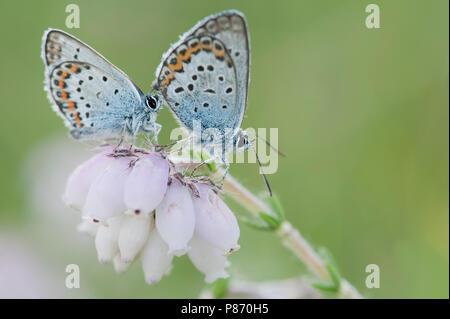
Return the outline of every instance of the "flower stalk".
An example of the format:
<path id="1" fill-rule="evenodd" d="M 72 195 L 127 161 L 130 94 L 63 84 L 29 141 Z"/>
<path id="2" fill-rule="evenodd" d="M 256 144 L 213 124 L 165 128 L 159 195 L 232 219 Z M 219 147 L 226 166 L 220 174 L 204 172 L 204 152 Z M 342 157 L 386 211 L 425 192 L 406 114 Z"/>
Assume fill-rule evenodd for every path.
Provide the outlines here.
<path id="1" fill-rule="evenodd" d="M 321 290 L 327 290 L 336 292 L 339 297 L 344 298 L 360 299 L 362 297 L 358 291 L 347 281 L 339 276 L 335 268 L 318 254 L 301 234 L 289 221 L 285 220 L 282 213 L 276 212 L 261 199 L 247 189 L 229 174 L 223 186 L 225 193 L 236 202 L 242 206 L 255 217 L 261 217 L 265 214 L 274 218 L 276 224 L 274 230 L 284 245 L 292 251 L 297 258 L 301 260 L 314 275 L 323 283 L 312 285 Z"/>

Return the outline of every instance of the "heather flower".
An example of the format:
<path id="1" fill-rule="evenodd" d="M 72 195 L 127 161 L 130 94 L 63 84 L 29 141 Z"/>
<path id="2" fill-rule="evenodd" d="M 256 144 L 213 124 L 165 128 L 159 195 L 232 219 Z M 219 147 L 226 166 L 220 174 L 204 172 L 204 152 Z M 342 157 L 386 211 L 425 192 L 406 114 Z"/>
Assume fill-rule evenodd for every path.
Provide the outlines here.
<path id="1" fill-rule="evenodd" d="M 94 156 L 90 159 L 77 167 L 68 179 L 65 192 L 63 196 L 63 199 L 67 206 L 80 210 L 83 208 L 88 192 L 93 181 L 99 174 L 100 170 L 104 168 L 110 159 L 105 155 L 113 151 L 110 147 Z"/>
<path id="2" fill-rule="evenodd" d="M 66 204 L 82 211 L 83 221 L 78 225 L 78 230 L 94 236 L 98 259 L 102 263 L 112 262 L 115 270 L 119 274 L 125 272 L 136 259 L 141 256 L 145 280 L 150 284 L 156 283 L 170 271 L 173 258 L 187 253 L 192 262 L 205 276 L 205 281 L 209 282 L 229 276 L 225 270 L 229 263 L 226 255 L 238 249 L 239 228 L 236 218 L 211 185 L 203 183 L 201 179 L 188 178 L 179 173 L 183 168 L 176 165 L 161 153 L 142 150 L 117 150 L 107 147 L 77 168 L 69 178 L 64 196 Z"/>
<path id="3" fill-rule="evenodd" d="M 204 241 L 217 248 L 225 255 L 239 249 L 237 242 L 240 234 L 240 230 L 235 216 L 219 196 L 206 184 L 198 184 L 199 197 L 193 199 L 196 215 L 196 235 Z"/>
<path id="4" fill-rule="evenodd" d="M 194 206 L 193 205 L 190 191 L 175 179 L 168 188 L 167 192 L 165 197 L 156 210 L 156 226 L 160 235 L 169 246 L 169 254 L 180 256 L 189 250 L 188 242 L 192 237 L 194 232 L 195 222 Z"/>
<path id="5" fill-rule="evenodd" d="M 211 245 L 197 236 L 194 236 L 191 241 L 190 244 L 192 248 L 188 253 L 190 259 L 197 269 L 205 275 L 205 282 L 210 283 L 214 281 L 219 278 L 226 278 L 230 275 L 224 269 L 230 265 L 230 264 L 226 257 L 220 249 Z"/>
<path id="6" fill-rule="evenodd" d="M 167 183 L 169 175 L 169 166 L 167 161 L 160 156 L 153 154 L 149 154 L 142 157 L 134 166 L 125 184 L 124 195 L 125 204 L 129 210 L 137 214 L 142 213 L 147 215 L 151 213 L 163 199 L 167 189 Z"/>

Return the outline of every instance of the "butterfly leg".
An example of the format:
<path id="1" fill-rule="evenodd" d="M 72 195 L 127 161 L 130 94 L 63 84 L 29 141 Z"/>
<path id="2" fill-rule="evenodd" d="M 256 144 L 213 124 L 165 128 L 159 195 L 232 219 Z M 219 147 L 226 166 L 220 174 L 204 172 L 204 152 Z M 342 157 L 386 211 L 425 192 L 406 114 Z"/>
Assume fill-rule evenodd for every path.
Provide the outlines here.
<path id="1" fill-rule="evenodd" d="M 114 151 L 114 153 L 120 152 L 120 151 L 119 149 L 122 144 L 124 139 L 123 136 L 122 136 L 119 141 L 119 143 L 115 146 Z"/>
<path id="2" fill-rule="evenodd" d="M 158 140 L 158 136 L 162 128 L 162 125 L 157 123 L 154 123 L 153 134 L 152 138 L 153 138 L 155 145 L 159 145 Z"/>
<path id="3" fill-rule="evenodd" d="M 230 165 L 230 163 L 226 160 L 223 158 L 222 160 L 224 165 L 226 166 L 224 172 L 220 185 L 220 187 L 221 189 L 225 181 L 225 179 L 229 171 Z"/>
<path id="4" fill-rule="evenodd" d="M 194 168 L 191 173 L 190 175 L 193 176 L 196 171 L 204 165 L 213 161 L 214 161 L 214 158 L 212 157 L 210 158 L 209 158 L 205 160 L 199 164 L 195 167 Z"/>

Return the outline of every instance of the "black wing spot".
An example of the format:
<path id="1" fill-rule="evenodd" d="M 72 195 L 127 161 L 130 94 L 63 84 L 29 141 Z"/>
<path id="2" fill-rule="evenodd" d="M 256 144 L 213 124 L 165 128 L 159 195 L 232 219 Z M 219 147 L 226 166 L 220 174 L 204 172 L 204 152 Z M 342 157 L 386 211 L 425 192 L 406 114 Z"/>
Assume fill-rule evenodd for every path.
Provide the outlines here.
<path id="1" fill-rule="evenodd" d="M 208 88 L 210 89 L 206 89 L 203 91 L 207 93 L 211 93 L 215 94 L 217 92 L 215 90 Z"/>
<path id="2" fill-rule="evenodd" d="M 184 89 L 183 87 L 178 87 L 175 89 L 175 93 L 179 93 L 185 90 Z"/>
<path id="3" fill-rule="evenodd" d="M 227 105 L 223 105 L 222 108 L 225 109 L 227 108 Z"/>
<path id="4" fill-rule="evenodd" d="M 179 106 L 179 103 L 177 102 L 175 102 L 175 106 Z"/>
<path id="5" fill-rule="evenodd" d="M 107 81 L 107 77 L 106 76 L 102 76 L 104 77 L 102 78 L 105 83 Z"/>
<path id="6" fill-rule="evenodd" d="M 94 78 L 91 76 L 89 76 L 88 79 L 91 80 Z"/>
<path id="7" fill-rule="evenodd" d="M 198 76 L 197 78 L 197 75 L 193 75 L 192 78 L 194 81 L 197 80 Z"/>
<path id="8" fill-rule="evenodd" d="M 214 69 L 215 68 L 211 65 L 208 65 L 207 68 L 209 71 L 213 71 Z"/>
<path id="9" fill-rule="evenodd" d="M 194 107 L 194 112 L 197 112 L 198 110 L 198 108 L 196 107 Z"/>
<path id="10" fill-rule="evenodd" d="M 89 65 L 85 65 L 85 69 L 90 70 L 90 66 Z"/>
<path id="11" fill-rule="evenodd" d="M 90 108 L 91 106 L 88 102 L 86 105 L 87 108 Z"/>
<path id="12" fill-rule="evenodd" d="M 230 87 L 226 89 L 226 93 L 228 94 L 232 92 L 232 88 Z"/>
<path id="13" fill-rule="evenodd" d="M 74 59 L 78 59 L 78 55 L 76 53 L 74 56 Z"/>
<path id="14" fill-rule="evenodd" d="M 198 66 L 197 70 L 201 72 L 204 71 L 204 67 L 202 66 Z"/>
<path id="15" fill-rule="evenodd" d="M 116 94 L 120 91 L 118 89 L 115 89 L 114 94 Z"/>
<path id="16" fill-rule="evenodd" d="M 76 90 L 78 91 L 76 92 L 81 92 L 81 88 L 78 87 Z"/>
<path id="17" fill-rule="evenodd" d="M 69 69 L 72 67 L 72 64 L 66 64 L 65 67 Z"/>
<path id="18" fill-rule="evenodd" d="M 58 75 L 56 76 L 61 76 L 62 75 L 62 71 L 60 69 L 56 74 Z"/>
<path id="19" fill-rule="evenodd" d="M 108 102 L 106 102 L 106 106 L 109 106 L 111 104 Z"/>
<path id="20" fill-rule="evenodd" d="M 94 123 L 91 123 L 90 126 L 93 127 L 94 125 Z"/>
<path id="21" fill-rule="evenodd" d="M 194 86 L 193 84 L 189 84 L 188 87 L 188 88 L 191 92 L 192 90 L 193 92 Z"/>
<path id="22" fill-rule="evenodd" d="M 82 85 L 84 81 L 82 80 L 81 79 L 78 83 L 80 84 L 78 85 Z"/>
<path id="23" fill-rule="evenodd" d="M 240 52 L 235 52 L 235 55 L 236 57 L 240 55 Z"/>
<path id="24" fill-rule="evenodd" d="M 76 51 L 79 52 L 80 52 L 80 48 L 77 48 Z"/>
<path id="25" fill-rule="evenodd" d="M 210 104 L 206 102 L 203 104 L 204 107 L 208 107 L 209 105 Z"/>
<path id="26" fill-rule="evenodd" d="M 90 116 L 89 112 L 86 112 L 85 114 L 86 118 L 89 118 L 89 114 Z"/>
<path id="27" fill-rule="evenodd" d="M 84 100 L 84 97 L 82 96 L 79 98 L 82 100 Z"/>
<path id="28" fill-rule="evenodd" d="M 220 82 L 224 81 L 224 77 L 223 76 L 220 76 L 218 77 L 219 81 L 222 81 Z"/>

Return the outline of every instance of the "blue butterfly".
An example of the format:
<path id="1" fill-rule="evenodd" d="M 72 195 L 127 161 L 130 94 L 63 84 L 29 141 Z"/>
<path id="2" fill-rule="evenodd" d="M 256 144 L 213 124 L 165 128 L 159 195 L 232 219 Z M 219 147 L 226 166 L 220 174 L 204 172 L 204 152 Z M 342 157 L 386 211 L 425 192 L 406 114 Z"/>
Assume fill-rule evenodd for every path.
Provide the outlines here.
<path id="1" fill-rule="evenodd" d="M 195 123 L 199 123 L 202 133 L 196 138 L 202 146 L 222 146 L 221 159 L 226 166 L 228 171 L 229 164 L 226 159 L 226 154 L 230 149 L 235 148 L 239 151 L 247 150 L 249 146 L 249 140 L 247 134 L 240 128 L 246 106 L 249 80 L 250 51 L 246 20 L 244 15 L 238 11 L 230 10 L 209 16 L 199 22 L 181 37 L 163 56 L 162 61 L 156 72 L 156 80 L 153 87 L 160 92 L 164 100 L 181 124 L 190 131 L 194 132 Z M 222 139 L 218 141 L 213 135 L 206 133 L 212 129 L 220 133 Z"/>
<path id="2" fill-rule="evenodd" d="M 101 139 L 118 136 L 131 135 L 134 139 L 138 133 L 143 132 L 152 133 L 156 141 L 162 126 L 155 122 L 161 103 L 157 95 L 144 95 L 140 89 L 120 70 L 93 49 L 73 36 L 57 29 L 49 29 L 44 34 L 42 44 L 42 55 L 45 65 L 45 89 L 48 93 L 48 97 L 56 113 L 61 117 L 75 139 Z"/>

